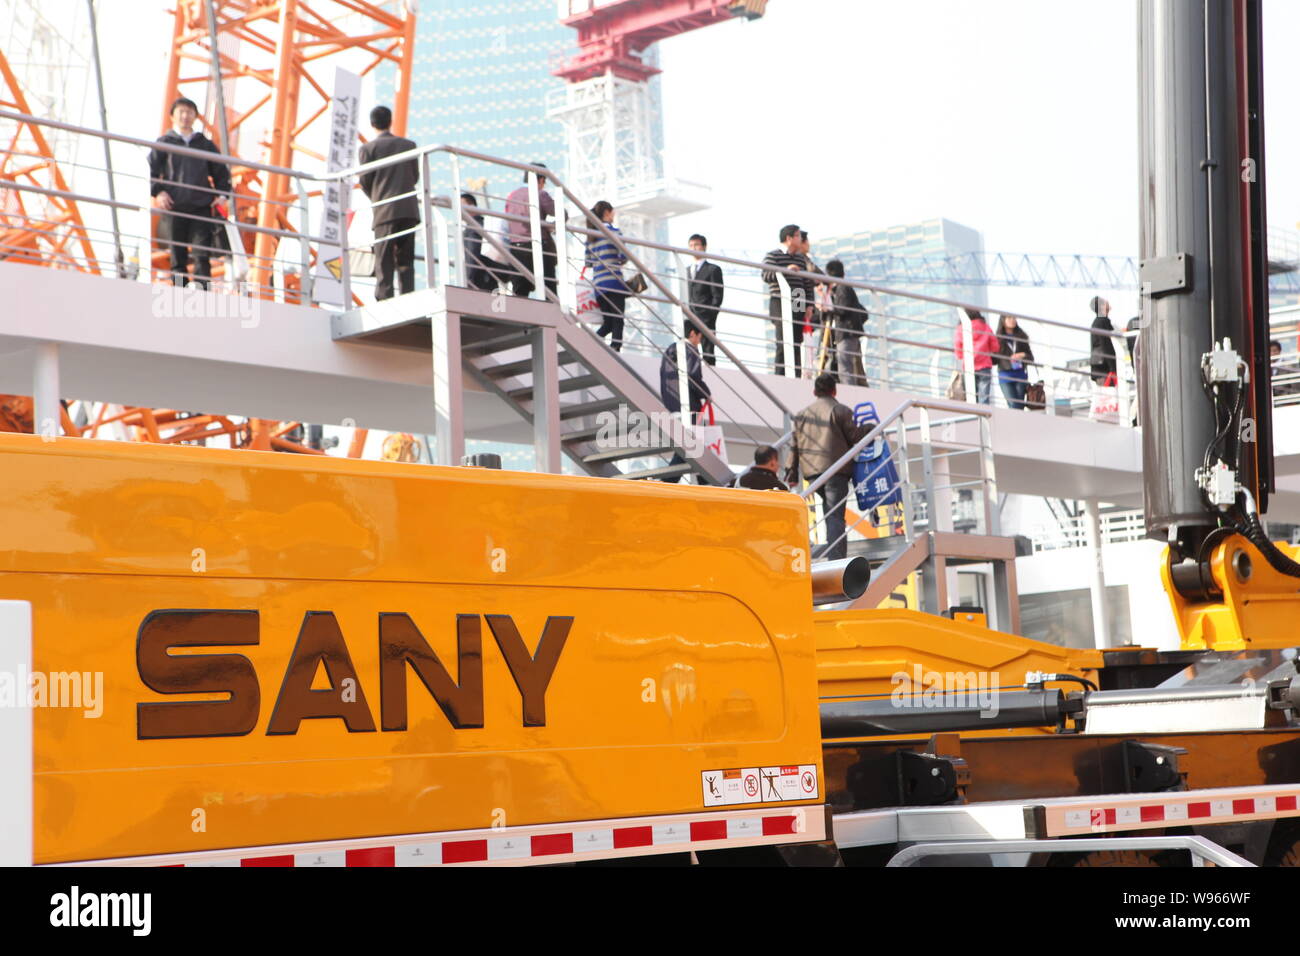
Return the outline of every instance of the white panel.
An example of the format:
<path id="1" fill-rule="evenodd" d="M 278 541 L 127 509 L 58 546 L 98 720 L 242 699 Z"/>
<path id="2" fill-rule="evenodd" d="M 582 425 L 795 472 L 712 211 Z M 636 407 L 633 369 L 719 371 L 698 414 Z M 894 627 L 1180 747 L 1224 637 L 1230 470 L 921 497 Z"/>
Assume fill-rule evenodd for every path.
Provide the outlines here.
<path id="1" fill-rule="evenodd" d="M 32 657 L 32 625 L 31 604 L 23 601 L 2 600 L 0 604 L 0 681 L 7 683 L 13 700 L 0 701 L 0 819 L 5 823 L 0 828 L 0 866 L 31 866 L 33 857 L 33 801 L 32 792 L 33 762 L 32 709 L 28 706 Z"/>
<path id="2" fill-rule="evenodd" d="M 1266 700 L 1260 696 L 1234 698 L 1106 705 L 1089 707 L 1085 733 L 1089 735 L 1110 734 L 1188 732 L 1257 729 L 1264 726 Z"/>

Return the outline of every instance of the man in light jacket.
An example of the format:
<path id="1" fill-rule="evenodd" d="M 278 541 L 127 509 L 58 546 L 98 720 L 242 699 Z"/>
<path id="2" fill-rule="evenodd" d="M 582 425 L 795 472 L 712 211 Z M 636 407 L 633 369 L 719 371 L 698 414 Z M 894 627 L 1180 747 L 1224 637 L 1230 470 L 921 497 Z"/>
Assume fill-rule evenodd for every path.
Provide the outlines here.
<path id="1" fill-rule="evenodd" d="M 792 443 L 787 462 L 786 481 L 794 489 L 801 477 L 811 483 L 820 477 L 872 430 L 872 425 L 855 425 L 852 409 L 836 400 L 837 381 L 834 375 L 823 373 L 814 382 L 814 402 L 799 412 L 794 418 Z M 845 507 L 852 480 L 854 463 L 851 457 L 817 490 L 822 499 L 827 545 L 820 557 L 836 560 L 847 556 L 847 537 L 845 533 Z"/>

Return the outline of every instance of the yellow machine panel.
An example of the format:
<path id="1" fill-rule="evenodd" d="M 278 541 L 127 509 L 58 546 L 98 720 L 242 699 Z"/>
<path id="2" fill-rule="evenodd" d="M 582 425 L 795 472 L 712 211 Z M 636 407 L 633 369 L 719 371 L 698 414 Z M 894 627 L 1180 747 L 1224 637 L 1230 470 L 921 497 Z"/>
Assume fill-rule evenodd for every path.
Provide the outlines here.
<path id="1" fill-rule="evenodd" d="M 100 709 L 45 706 L 35 712 L 35 855 L 39 863 L 319 840 L 702 811 L 702 772 L 720 768 L 821 764 L 804 509 L 798 498 L 631 482 L 219 450 L 0 435 L 6 493 L 1 506 L 0 598 L 32 602 L 34 674 L 102 674 Z"/>
<path id="2" fill-rule="evenodd" d="M 1102 666 L 1101 651 L 1062 647 L 988 629 L 980 624 L 942 618 L 911 610 L 883 609 L 821 612 L 815 615 L 818 692 L 820 698 L 886 696 L 903 687 L 907 693 L 919 693 L 931 683 L 929 675 L 975 674 L 983 686 L 992 688 L 1022 686 L 1027 671 L 1070 673 L 1086 678 Z"/>
<path id="3" fill-rule="evenodd" d="M 1300 601 L 1297 597 L 1297 579 L 1274 569 L 1256 546 L 1242 535 L 1233 534 L 1214 548 L 1209 560 L 1209 572 L 1220 597 L 1206 602 L 1193 601 L 1179 594 L 1171 579 L 1167 548 L 1162 569 L 1162 581 L 1169 598 L 1184 650 L 1236 651 L 1251 648 L 1282 648 L 1296 646 L 1300 613 Z M 1300 561 L 1300 549 L 1277 541 L 1274 546 L 1287 558 Z"/>

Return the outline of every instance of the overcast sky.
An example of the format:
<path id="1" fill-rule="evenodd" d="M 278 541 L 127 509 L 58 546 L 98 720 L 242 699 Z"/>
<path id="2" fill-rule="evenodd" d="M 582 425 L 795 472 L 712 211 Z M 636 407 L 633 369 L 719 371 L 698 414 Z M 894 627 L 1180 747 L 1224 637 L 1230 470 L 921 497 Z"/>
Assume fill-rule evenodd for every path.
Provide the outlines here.
<path id="1" fill-rule="evenodd" d="M 661 43 L 667 160 L 675 175 L 713 186 L 713 209 L 674 222 L 670 235 L 681 243 L 694 230 L 708 233 L 716 250 L 767 249 L 781 223 L 795 220 L 820 237 L 943 216 L 981 230 L 990 251 L 1137 255 L 1138 250 L 1136 0 L 771 0 L 763 20 L 720 24 Z M 1300 221 L 1300 55 L 1300 1 L 1264 0 L 1270 224 L 1293 230 Z M 157 121 L 170 18 L 160 0 L 100 0 L 103 52 L 115 127 L 149 130 Z M 1059 317 L 1090 293 L 1049 294 L 994 289 L 989 304 Z M 1114 294 L 1117 315 L 1136 312 L 1136 295 Z"/>
<path id="2" fill-rule="evenodd" d="M 668 156 L 678 176 L 712 184 L 714 209 L 673 223 L 674 242 L 699 229 L 719 248 L 772 248 L 780 224 L 793 220 L 822 236 L 874 229 L 940 215 L 982 230 L 987 251 L 1138 255 L 1137 12 L 1136 0 L 772 0 L 762 20 L 721 24 L 661 43 Z M 1300 1 L 1266 0 L 1264 10 L 1270 225 L 1293 229 L 1300 220 L 1300 55 Z M 1026 308 L 1015 303 L 1057 302 L 1059 297 L 993 290 L 990 304 Z M 1118 314 L 1136 309 L 1136 296 L 1115 295 Z"/>

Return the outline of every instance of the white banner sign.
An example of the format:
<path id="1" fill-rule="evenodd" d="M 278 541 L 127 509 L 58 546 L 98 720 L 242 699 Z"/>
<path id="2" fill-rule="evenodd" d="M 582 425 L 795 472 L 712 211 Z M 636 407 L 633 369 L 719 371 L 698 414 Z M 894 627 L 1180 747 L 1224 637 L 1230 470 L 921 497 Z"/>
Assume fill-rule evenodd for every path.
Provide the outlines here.
<path id="1" fill-rule="evenodd" d="M 343 252 L 340 241 L 343 234 L 344 202 L 341 184 L 330 181 L 324 191 L 323 211 L 318 234 L 334 244 L 323 244 L 318 248 L 313 290 L 313 300 L 345 307 L 342 282 Z M 331 122 L 328 149 L 327 170 L 332 173 L 354 165 L 359 132 L 360 101 L 362 81 L 360 75 L 336 67 L 333 97 L 331 103 Z"/>

